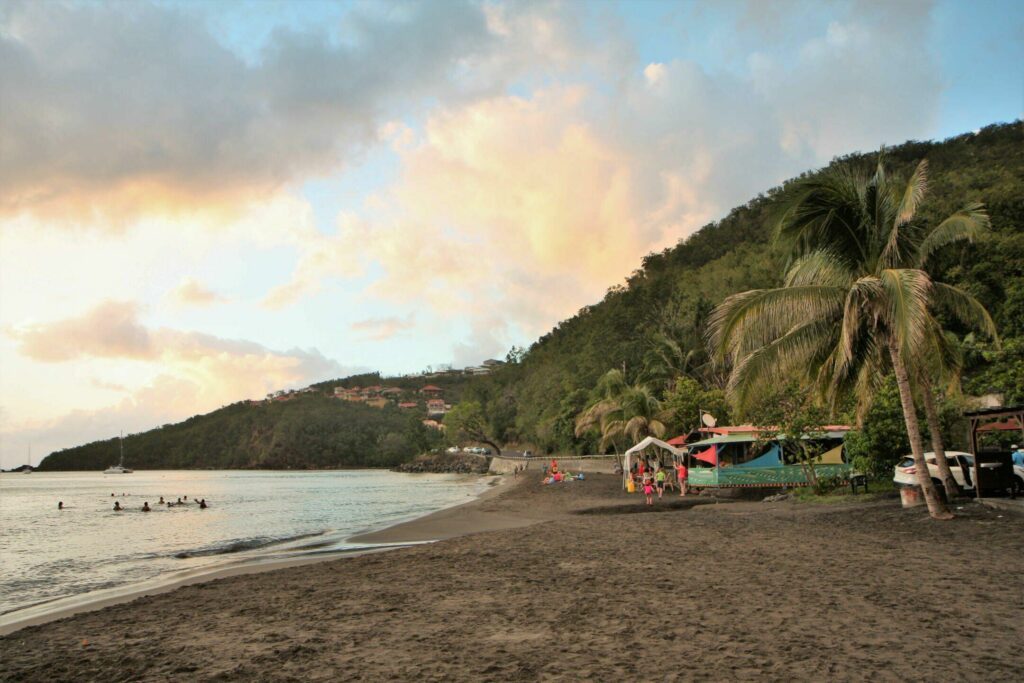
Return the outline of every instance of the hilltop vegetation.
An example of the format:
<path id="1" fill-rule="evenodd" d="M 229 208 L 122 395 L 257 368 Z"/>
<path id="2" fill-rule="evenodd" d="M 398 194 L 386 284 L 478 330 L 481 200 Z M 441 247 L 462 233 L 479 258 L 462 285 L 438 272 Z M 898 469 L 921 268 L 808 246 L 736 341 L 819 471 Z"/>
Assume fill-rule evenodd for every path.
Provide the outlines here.
<path id="1" fill-rule="evenodd" d="M 317 393 L 300 395 L 292 400 L 234 404 L 208 414 L 194 417 L 180 423 L 125 437 L 126 466 L 139 469 L 242 468 L 290 469 L 356 467 L 390 467 L 406 461 L 414 455 L 436 446 L 440 441 L 440 433 L 421 424 L 424 415 L 390 406 L 379 408 L 342 401 Z M 117 439 L 108 439 L 57 452 L 47 457 L 40 466 L 40 470 L 101 470 L 118 461 L 120 446 Z"/>
<path id="2" fill-rule="evenodd" d="M 444 389 L 448 402 L 468 401 L 479 407 L 488 435 L 498 442 L 530 445 L 537 452 L 595 452 L 600 436 L 592 431 L 576 436 L 576 419 L 593 399 L 598 379 L 610 369 L 621 369 L 625 382 L 647 384 L 667 409 L 666 428 L 672 435 L 694 427 L 697 406 L 715 411 L 721 420 L 748 418 L 741 413 L 732 415 L 721 391 L 726 375 L 708 362 L 704 339 L 708 314 L 728 295 L 749 289 L 779 286 L 788 263 L 772 242 L 773 215 L 784 186 L 765 193 L 662 253 L 648 255 L 625 283 L 611 288 L 600 303 L 588 306 L 537 341 L 525 354 L 509 354 L 512 361 L 485 378 L 445 375 L 428 380 Z M 993 222 L 990 234 L 978 243 L 948 249 L 929 266 L 933 275 L 974 295 L 987 306 L 1001 335 L 1001 345 L 978 340 L 951 321 L 942 321 L 955 335 L 964 359 L 963 389 L 969 394 L 1002 393 L 1007 402 L 1024 402 L 1024 136 L 1020 123 L 996 126 L 941 142 L 909 142 L 885 151 L 890 169 L 906 176 L 923 157 L 930 161 L 929 192 L 918 216 L 932 222 L 957 210 L 967 201 L 983 201 Z M 140 468 L 199 467 L 321 467 L 395 464 L 439 443 L 439 436 L 419 424 L 423 416 L 344 403 L 319 395 L 279 404 L 238 405 L 125 439 L 130 464 Z M 43 469 L 97 469 L 116 459 L 116 439 L 54 453 L 43 462 Z M 386 378 L 373 375 L 314 384 L 326 393 L 339 385 L 385 383 L 412 390 L 423 378 Z M 857 154 L 836 161 L 874 165 L 877 154 Z M 906 446 L 879 437 L 875 443 L 897 453 Z M 886 416 L 874 414 L 877 425 Z"/>

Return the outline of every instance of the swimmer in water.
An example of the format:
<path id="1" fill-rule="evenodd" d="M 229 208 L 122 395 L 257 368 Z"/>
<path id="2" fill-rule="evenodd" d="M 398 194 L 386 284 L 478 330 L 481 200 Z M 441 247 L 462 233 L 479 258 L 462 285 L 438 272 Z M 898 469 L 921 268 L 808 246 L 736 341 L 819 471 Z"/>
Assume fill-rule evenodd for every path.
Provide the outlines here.
<path id="1" fill-rule="evenodd" d="M 205 509 L 208 507 L 205 501 L 205 499 L 202 499 L 199 504 L 200 509 Z"/>
<path id="2" fill-rule="evenodd" d="M 119 501 L 115 501 L 115 504 L 113 508 L 114 511 L 122 511 L 123 509 L 120 505 Z"/>
<path id="3" fill-rule="evenodd" d="M 58 506 L 58 510 L 62 510 L 64 509 L 64 505 L 62 501 L 59 501 Z"/>
<path id="4" fill-rule="evenodd" d="M 146 503 L 145 501 L 142 510 L 144 512 L 149 512 L 152 510 L 151 509 L 148 504 L 148 500 Z"/>
<path id="5" fill-rule="evenodd" d="M 160 496 L 159 501 L 158 501 L 160 505 L 163 505 L 165 502 L 163 496 Z"/>

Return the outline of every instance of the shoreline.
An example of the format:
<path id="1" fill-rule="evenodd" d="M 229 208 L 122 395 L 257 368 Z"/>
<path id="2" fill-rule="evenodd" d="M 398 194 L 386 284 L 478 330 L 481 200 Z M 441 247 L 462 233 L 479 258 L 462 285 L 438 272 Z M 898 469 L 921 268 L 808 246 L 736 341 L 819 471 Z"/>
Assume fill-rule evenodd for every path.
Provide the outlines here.
<path id="1" fill-rule="evenodd" d="M 177 572 L 143 581 L 40 602 L 0 615 L 0 637 L 9 635 L 23 629 L 130 602 L 143 597 L 160 595 L 184 587 L 227 578 L 340 560 L 399 549 L 469 533 L 474 533 L 508 527 L 493 527 L 484 523 L 478 528 L 464 527 L 465 531 L 429 537 L 430 530 L 442 531 L 444 520 L 451 517 L 465 519 L 471 517 L 474 506 L 497 496 L 505 489 L 503 478 L 486 475 L 467 475 L 490 479 L 474 499 L 378 528 L 370 527 L 344 539 L 343 543 L 357 543 L 375 547 L 343 548 L 287 558 L 247 558 Z"/>

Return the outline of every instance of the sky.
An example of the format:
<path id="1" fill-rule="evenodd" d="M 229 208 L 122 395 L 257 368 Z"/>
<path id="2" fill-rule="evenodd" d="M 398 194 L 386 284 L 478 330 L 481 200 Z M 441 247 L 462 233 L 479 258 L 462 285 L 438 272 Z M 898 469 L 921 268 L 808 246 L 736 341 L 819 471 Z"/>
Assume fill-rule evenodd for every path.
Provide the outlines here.
<path id="1" fill-rule="evenodd" d="M 909 1 L 445 2 L 76 2 L 1 0 L 0 5 L 0 467 L 11 467 L 66 447 L 180 420 L 237 401 L 370 369 L 390 374 L 418 373 L 430 366 L 475 364 L 531 342 L 623 280 L 648 252 L 663 250 L 777 183 L 843 154 L 916 139 L 940 139 L 1020 118 L 1024 109 L 1024 2 Z"/>

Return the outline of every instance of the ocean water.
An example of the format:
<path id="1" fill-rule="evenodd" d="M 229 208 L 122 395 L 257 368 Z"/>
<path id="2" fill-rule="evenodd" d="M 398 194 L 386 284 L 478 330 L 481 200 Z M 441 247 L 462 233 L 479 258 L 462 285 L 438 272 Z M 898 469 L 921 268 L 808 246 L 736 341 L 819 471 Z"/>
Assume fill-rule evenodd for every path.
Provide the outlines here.
<path id="1" fill-rule="evenodd" d="M 364 530 L 379 528 L 470 500 L 487 487 L 483 477 L 440 474 L 405 474 L 376 470 L 302 472 L 240 471 L 151 471 L 122 475 L 95 473 L 0 473 L 0 615 L 53 600 L 239 562 L 284 559 L 322 553 L 335 553 L 362 547 L 345 540 Z M 156 504 L 160 497 L 172 501 L 188 496 L 188 504 L 169 508 Z M 193 500 L 204 497 L 209 507 L 201 510 Z M 112 511 L 115 499 L 127 510 Z M 147 500 L 153 512 L 140 511 Z M 58 501 L 63 501 L 65 510 L 57 510 Z"/>

